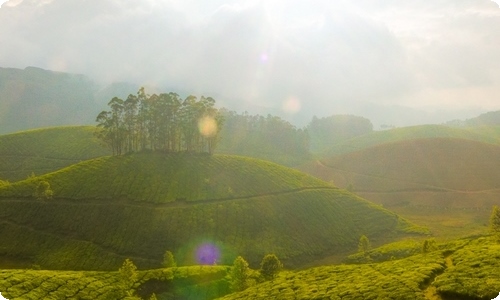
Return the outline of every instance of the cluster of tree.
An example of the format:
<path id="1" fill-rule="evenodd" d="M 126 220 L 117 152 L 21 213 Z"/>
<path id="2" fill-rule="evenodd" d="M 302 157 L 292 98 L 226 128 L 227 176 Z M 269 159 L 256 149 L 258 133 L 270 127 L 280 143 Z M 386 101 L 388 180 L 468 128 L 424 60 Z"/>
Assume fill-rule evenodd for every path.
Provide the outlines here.
<path id="1" fill-rule="evenodd" d="M 269 159 L 273 160 L 279 156 L 302 157 L 309 154 L 309 137 L 306 131 L 302 129 L 298 129 L 288 122 L 276 116 L 268 115 L 266 117 L 259 115 L 250 115 L 246 112 L 242 114 L 231 111 L 223 110 L 224 122 L 224 127 L 221 132 L 221 141 L 218 150 L 225 153 L 231 153 Z"/>
<path id="2" fill-rule="evenodd" d="M 249 267 L 248 263 L 243 257 L 239 256 L 236 258 L 231 269 L 230 275 L 231 283 L 231 287 L 232 291 L 236 292 L 244 290 L 253 284 L 250 282 L 253 280 L 257 282 L 260 282 L 264 280 L 271 280 L 275 278 L 279 272 L 283 269 L 283 265 L 275 254 L 266 254 L 262 260 L 260 265 L 260 269 L 258 273 L 258 277 L 256 278 L 252 275 L 252 271 Z"/>
<path id="3" fill-rule="evenodd" d="M 308 124 L 307 129 L 309 133 L 311 141 L 311 151 L 316 153 L 325 151 L 334 146 L 338 142 L 371 132 L 373 131 L 373 125 L 370 120 L 362 117 L 350 115 L 333 115 L 328 117 L 322 118 L 313 117 L 312 121 Z"/>
<path id="4" fill-rule="evenodd" d="M 215 100 L 210 97 L 202 97 L 198 99 L 194 96 L 189 96 L 184 100 L 176 93 L 167 93 L 148 95 L 142 87 L 135 95 L 130 94 L 125 101 L 115 96 L 108 104 L 111 110 L 100 112 L 96 119 L 97 127 L 96 136 L 112 149 L 113 155 L 118 155 L 133 151 L 156 150 L 175 152 L 183 151 L 196 152 L 206 152 L 213 153 L 219 138 L 219 132 L 222 126 L 223 120 L 219 110 L 215 108 Z"/>

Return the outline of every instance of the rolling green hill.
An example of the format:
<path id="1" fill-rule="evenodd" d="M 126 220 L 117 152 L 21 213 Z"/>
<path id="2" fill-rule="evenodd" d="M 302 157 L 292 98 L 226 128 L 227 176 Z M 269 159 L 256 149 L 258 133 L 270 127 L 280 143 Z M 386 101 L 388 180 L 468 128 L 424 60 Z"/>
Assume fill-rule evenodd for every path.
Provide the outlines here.
<path id="1" fill-rule="evenodd" d="M 367 264 L 323 266 L 296 272 L 283 272 L 274 280 L 255 285 L 241 292 L 230 294 L 221 298 L 225 300 L 240 299 L 402 299 L 441 300 L 464 299 L 492 299 L 497 296 L 500 289 L 500 281 L 497 273 L 500 268 L 500 245 L 488 237 L 479 239 L 458 241 L 451 245 L 444 245 L 444 249 L 425 254 L 420 254 L 402 259 L 395 259 L 380 263 Z"/>
<path id="2" fill-rule="evenodd" d="M 133 257 L 138 266 L 145 268 L 158 267 L 164 252 L 169 249 L 187 265 L 197 262 L 192 253 L 202 244 L 213 244 L 221 253 L 216 262 L 230 263 L 236 255 L 243 255 L 254 265 L 267 253 L 275 253 L 290 265 L 298 265 L 324 255 L 349 251 L 356 248 L 359 237 L 364 233 L 376 244 L 409 233 L 421 230 L 391 212 L 306 174 L 268 162 L 243 157 L 178 154 L 143 153 L 117 157 L 105 157 L 83 162 L 55 172 L 0 187 L 0 238 L 5 242 L 0 249 L 3 264 L 11 267 L 38 264 L 47 269 L 98 270 L 116 269 L 125 257 Z M 33 189 L 37 180 L 48 180 L 54 191 L 54 200 L 33 200 Z"/>
<path id="3" fill-rule="evenodd" d="M 196 266 L 138 271 L 136 283 L 132 286 L 135 294 L 147 300 L 153 292 L 160 299 L 202 299 L 207 300 L 221 297 L 226 300 L 237 299 L 406 299 L 429 300 L 474 299 L 492 299 L 497 296 L 500 285 L 498 274 L 500 266 L 500 246 L 496 240 L 491 237 L 478 237 L 438 244 L 436 250 L 425 254 L 417 253 L 404 258 L 391 258 L 379 263 L 330 265 L 296 271 L 284 270 L 273 280 L 264 282 L 251 282 L 251 286 L 242 292 L 230 293 L 229 286 L 229 266 Z M 89 299 L 123 299 L 125 292 L 119 272 L 23 270 L 0 270 L 0 289 L 4 295 L 10 299 L 64 299 L 68 298 Z M 395 253 L 402 253 L 409 249 L 413 249 L 415 242 L 373 249 L 369 255 L 374 255 L 377 251 L 385 253 L 389 248 Z M 253 270 L 252 276 L 258 275 Z"/>
<path id="4" fill-rule="evenodd" d="M 348 187 L 363 197 L 380 204 L 420 224 L 426 224 L 437 234 L 449 235 L 472 234 L 485 227 L 492 205 L 499 205 L 500 182 L 500 146 L 470 140 L 451 138 L 428 138 L 402 141 L 384 144 L 304 165 L 301 170 L 342 187 Z"/>
<path id="5" fill-rule="evenodd" d="M 23 299 L 66 299 L 99 300 L 126 299 L 126 290 L 119 272 L 69 271 L 23 270 L 0 270 L 0 290 L 3 296 L 10 300 Z M 229 268 L 225 266 L 195 266 L 191 267 L 184 267 L 138 271 L 137 281 L 133 287 L 134 293 L 142 299 L 148 299 L 154 293 L 163 299 L 212 299 L 228 293 L 229 286 L 226 278 Z"/>
<path id="6" fill-rule="evenodd" d="M 65 127 L 57 127 L 32 130 L 4 135 L 0 135 L 0 180 L 16 181 L 22 179 L 26 179 L 30 174 L 34 173 L 38 175 L 48 173 L 76 163 L 85 160 L 105 155 L 109 155 L 110 151 L 100 145 L 98 140 L 93 137 L 94 127 L 90 126 L 67 126 Z"/>
<path id="7" fill-rule="evenodd" d="M 238 156 L 178 153 L 170 154 L 152 152 L 134 154 L 122 156 L 108 156 L 82 162 L 49 174 L 13 183 L 0 190 L 0 196 L 30 197 L 37 181 L 44 180 L 49 182 L 56 198 L 87 199 L 123 199 L 152 202 L 193 201 L 212 199 L 237 198 L 281 192 L 313 187 L 332 187 L 326 183 L 307 174 L 266 161 Z"/>
<path id="8" fill-rule="evenodd" d="M 451 127 L 443 125 L 419 125 L 380 131 L 376 131 L 341 142 L 326 152 L 325 156 L 330 157 L 334 155 L 339 155 L 361 150 L 374 146 L 388 143 L 414 139 L 429 138 L 457 138 L 495 144 L 500 144 L 500 126 L 488 126 L 461 128 Z"/>

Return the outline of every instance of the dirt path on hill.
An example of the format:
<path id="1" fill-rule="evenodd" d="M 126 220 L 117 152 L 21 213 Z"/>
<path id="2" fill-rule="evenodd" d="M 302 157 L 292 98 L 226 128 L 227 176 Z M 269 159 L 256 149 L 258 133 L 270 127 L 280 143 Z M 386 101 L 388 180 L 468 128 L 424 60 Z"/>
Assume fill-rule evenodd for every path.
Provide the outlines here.
<path id="1" fill-rule="evenodd" d="M 160 203 L 156 202 L 141 201 L 137 201 L 126 199 L 122 199 L 114 200 L 109 198 L 107 199 L 82 199 L 60 198 L 55 198 L 51 200 L 37 200 L 30 198 L 0 198 L 0 203 L 25 203 L 40 202 L 60 204 L 79 205 L 115 205 L 141 207 L 147 206 L 154 207 L 178 207 L 226 202 L 248 200 L 255 198 L 290 194 L 304 191 L 325 190 L 339 190 L 337 187 L 305 187 L 289 190 L 272 192 L 246 196 L 197 200 L 180 200 Z"/>

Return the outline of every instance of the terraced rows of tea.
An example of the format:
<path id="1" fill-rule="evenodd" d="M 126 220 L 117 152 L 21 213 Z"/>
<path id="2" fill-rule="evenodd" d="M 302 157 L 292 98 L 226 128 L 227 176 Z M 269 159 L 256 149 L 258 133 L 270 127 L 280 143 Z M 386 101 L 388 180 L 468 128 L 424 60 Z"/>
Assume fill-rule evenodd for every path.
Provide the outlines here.
<path id="1" fill-rule="evenodd" d="M 423 229 L 413 225 L 394 214 L 349 193 L 334 189 L 313 189 L 290 193 L 205 203 L 172 205 L 144 205 L 140 203 L 108 203 L 73 201 L 44 201 L 16 199 L 0 199 L 0 235 L 4 242 L 0 252 L 2 257 L 7 258 L 15 265 L 25 262 L 51 269 L 96 270 L 116 269 L 126 256 L 133 257 L 141 268 L 159 267 L 164 250 L 172 250 L 179 259 L 187 264 L 196 263 L 191 254 L 195 245 L 208 241 L 217 245 L 222 251 L 219 263 L 230 263 L 238 255 L 244 255 L 251 263 L 257 264 L 266 253 L 276 253 L 291 266 L 309 261 L 318 256 L 355 250 L 360 235 L 366 234 L 376 243 L 397 238 L 403 235 L 420 233 Z"/>
<path id="2" fill-rule="evenodd" d="M 67 126 L 65 127 L 58 127 L 39 129 L 4 135 L 0 135 L 0 180 L 8 180 L 12 182 L 26 178 L 33 173 L 39 175 L 58 170 L 81 161 L 110 154 L 110 151 L 103 147 L 93 135 L 95 127 L 89 126 Z"/>
<path id="3" fill-rule="evenodd" d="M 324 156 L 333 156 L 345 154 L 366 149 L 375 146 L 389 143 L 405 141 L 415 139 L 450 138 L 455 138 L 492 144 L 500 145 L 500 126 L 486 126 L 459 128 L 451 127 L 443 125 L 419 125 L 392 129 L 388 130 L 376 131 L 340 142 L 324 154 Z"/>
<path id="4" fill-rule="evenodd" d="M 294 272 L 283 272 L 271 281 L 255 285 L 241 292 L 228 295 L 221 298 L 225 300 L 236 299 L 422 299 L 446 300 L 459 299 L 492 299 L 499 295 L 500 287 L 500 280 L 498 276 L 500 269 L 500 244 L 490 238 L 480 238 L 475 240 L 464 240 L 455 242 L 442 246 L 443 250 L 438 250 L 430 253 L 414 255 L 407 258 L 391 260 L 374 264 L 339 265 L 325 266 Z"/>
<path id="5" fill-rule="evenodd" d="M 132 289 L 128 289 L 119 272 L 68 271 L 0 270 L 0 291 L 5 298 L 12 300 L 18 299 L 35 300 L 46 299 L 50 300 L 69 299 L 107 300 L 114 299 L 126 299 L 129 292 L 139 298 L 129 298 L 133 299 L 149 299 L 152 294 L 169 299 L 213 299 L 229 292 L 228 282 L 225 277 L 229 271 L 227 266 L 194 266 L 174 268 L 138 271 L 137 279 Z"/>
<path id="6" fill-rule="evenodd" d="M 141 153 L 123 156 L 103 157 L 83 162 L 46 175 L 20 181 L 0 189 L 0 196 L 15 197 L 29 197 L 33 194 L 34 186 L 38 181 L 43 180 L 49 182 L 54 194 L 54 198 L 89 199 L 125 199 L 137 201 L 158 202 L 170 202 L 178 200 L 191 201 L 214 199 L 234 198 L 261 195 L 277 192 L 284 192 L 309 187 L 331 187 L 331 185 L 304 173 L 269 162 L 243 157 L 222 155 L 190 154 Z"/>
<path id="7" fill-rule="evenodd" d="M 380 263 L 332 265 L 306 269 L 301 271 L 283 271 L 275 278 L 269 281 L 251 283 L 250 287 L 241 292 L 231 293 L 230 287 L 229 266 L 197 266 L 139 271 L 137 279 L 131 290 L 126 289 L 120 272 L 21 270 L 0 270 L 0 291 L 9 299 L 125 299 L 127 291 L 144 299 L 148 299 L 154 292 L 159 299 L 228 299 L 405 299 L 438 300 L 467 299 L 492 299 L 497 296 L 500 289 L 500 281 L 498 274 L 500 267 L 500 245 L 497 240 L 490 237 L 475 238 L 458 240 L 438 245 L 438 249 L 424 254 L 414 254 L 404 258 L 394 258 Z M 403 253 L 407 249 L 414 249 L 414 242 L 409 243 L 398 243 L 371 251 L 368 255 L 388 251 Z"/>

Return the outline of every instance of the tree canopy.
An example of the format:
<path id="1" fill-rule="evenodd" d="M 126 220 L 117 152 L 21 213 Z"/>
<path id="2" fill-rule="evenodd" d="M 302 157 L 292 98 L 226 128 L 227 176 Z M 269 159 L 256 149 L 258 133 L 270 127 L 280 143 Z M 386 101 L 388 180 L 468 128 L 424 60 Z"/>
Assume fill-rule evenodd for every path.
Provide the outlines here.
<path id="1" fill-rule="evenodd" d="M 350 115 L 332 115 L 332 116 L 321 118 L 314 117 L 307 127 L 311 140 L 311 150 L 314 152 L 321 152 L 327 150 L 338 142 L 352 138 L 361 135 L 369 133 L 373 131 L 373 126 L 370 120 L 362 117 Z"/>
<path id="2" fill-rule="evenodd" d="M 219 132 L 223 123 L 223 117 L 215 107 L 215 99 L 203 96 L 199 99 L 192 95 L 183 100 L 177 93 L 167 93 L 147 95 L 144 88 L 140 88 L 136 95 L 131 94 L 124 100 L 114 96 L 108 104 L 110 110 L 100 112 L 96 119 L 98 129 L 95 135 L 112 149 L 114 155 L 118 155 L 133 151 L 154 150 L 173 152 L 185 151 L 194 152 L 204 152 L 213 153 L 219 138 Z"/>

